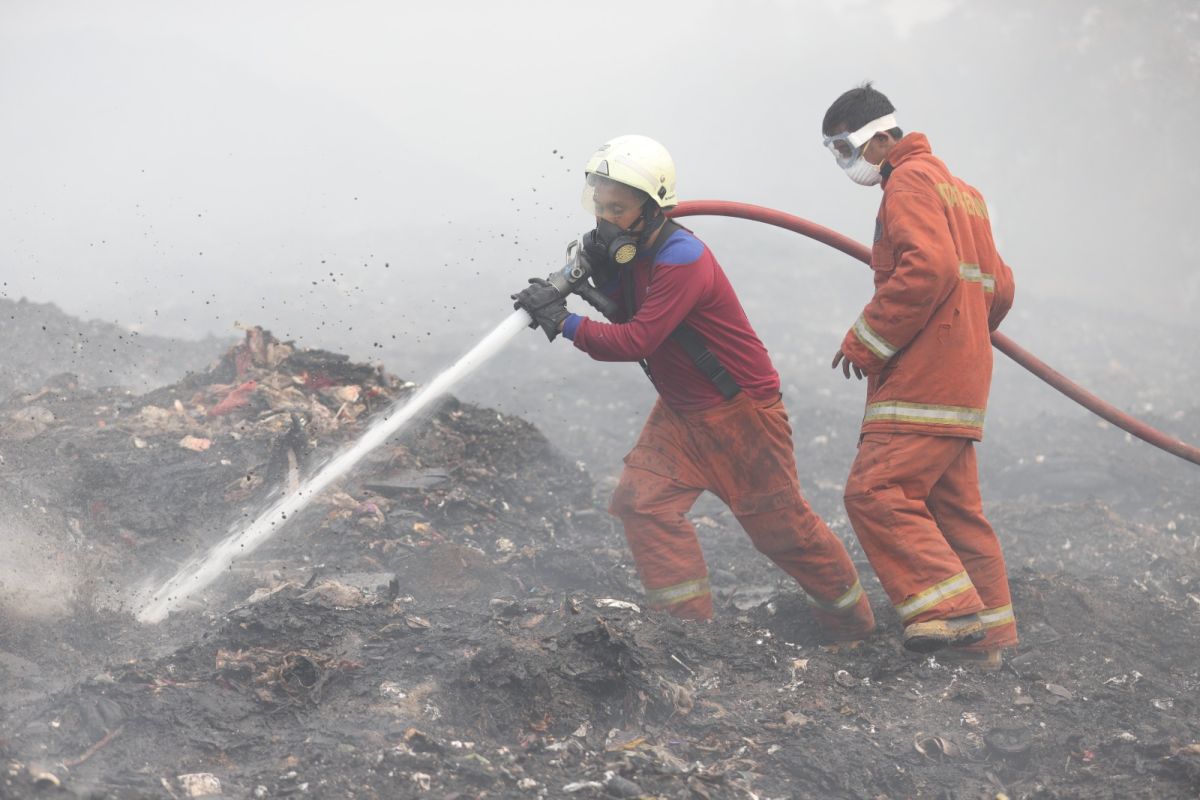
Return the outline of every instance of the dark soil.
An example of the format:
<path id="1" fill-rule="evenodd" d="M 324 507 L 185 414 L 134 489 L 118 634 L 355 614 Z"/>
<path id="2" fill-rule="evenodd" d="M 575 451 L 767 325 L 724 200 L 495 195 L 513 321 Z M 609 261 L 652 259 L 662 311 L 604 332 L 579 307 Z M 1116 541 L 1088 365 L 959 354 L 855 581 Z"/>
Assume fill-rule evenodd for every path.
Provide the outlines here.
<path id="1" fill-rule="evenodd" d="M 0 408 L 0 510 L 33 578 L 6 588 L 0 619 L 0 797 L 242 797 L 1081 798 L 1196 798 L 1200 780 L 1200 471 L 1076 417 L 993 423 L 982 456 L 990 515 L 1006 547 L 1023 645 L 997 674 L 903 653 L 896 620 L 838 509 L 858 409 L 833 409 L 791 398 L 801 475 L 810 497 L 852 549 L 882 625 L 878 634 L 856 648 L 823 647 L 799 590 L 754 550 L 719 503 L 703 501 L 694 514 L 708 556 L 719 609 L 713 623 L 686 623 L 638 608 L 640 589 L 618 526 L 605 512 L 613 435 L 564 456 L 529 422 L 453 399 L 399 440 L 389 442 L 205 593 L 159 626 L 138 625 L 126 597 L 134 586 L 160 584 L 185 559 L 254 517 L 281 491 L 361 434 L 371 417 L 412 389 L 379 369 L 321 351 L 300 351 L 251 330 L 245 341 L 208 369 L 146 394 L 83 386 L 68 377 L 21 386 Z M 45 592 L 64 573 L 68 590 Z M 576 459 L 603 466 L 592 476 Z"/>

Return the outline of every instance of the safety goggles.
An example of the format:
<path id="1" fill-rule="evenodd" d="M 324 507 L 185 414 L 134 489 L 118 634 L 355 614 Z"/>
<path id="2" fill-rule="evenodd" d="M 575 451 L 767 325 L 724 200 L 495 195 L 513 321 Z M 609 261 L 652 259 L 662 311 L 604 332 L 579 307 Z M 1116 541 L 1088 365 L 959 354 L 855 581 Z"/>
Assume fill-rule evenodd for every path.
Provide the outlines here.
<path id="1" fill-rule="evenodd" d="M 843 168 L 849 167 L 858 156 L 863 146 L 877 133 L 890 130 L 898 127 L 893 114 L 889 114 L 867 123 L 856 131 L 840 133 L 824 137 L 824 144 L 834 155 L 839 166 Z"/>

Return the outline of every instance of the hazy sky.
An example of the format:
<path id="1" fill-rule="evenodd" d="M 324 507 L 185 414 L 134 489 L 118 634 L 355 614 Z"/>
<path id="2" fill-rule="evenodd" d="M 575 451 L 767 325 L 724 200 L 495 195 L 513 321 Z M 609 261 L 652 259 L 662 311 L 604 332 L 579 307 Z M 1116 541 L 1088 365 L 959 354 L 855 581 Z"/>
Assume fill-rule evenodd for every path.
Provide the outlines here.
<path id="1" fill-rule="evenodd" d="M 616 134 L 643 132 L 664 142 L 678 161 L 680 197 L 741 200 L 785 209 L 866 239 L 879 193 L 850 184 L 820 144 L 819 118 L 838 93 L 869 77 L 894 100 L 903 127 L 926 132 L 953 170 L 985 192 L 1003 253 L 1017 270 L 1020 291 L 1168 315 L 1193 326 L 1200 303 L 1192 199 L 1198 183 L 1196 162 L 1174 148 L 1196 119 L 1196 43 L 1158 47 L 1159 31 L 1179 27 L 1169 14 L 1140 30 L 1139 3 L 1063 3 L 1043 22 L 1036 2 L 964 4 L 950 0 L 871 2 L 438 2 L 4 2 L 0 3 L 0 279 L 4 296 L 56 302 L 70 312 L 171 334 L 228 333 L 233 321 L 287 320 L 293 334 L 319 340 L 323 326 L 347 327 L 355 315 L 394 315 L 399 336 L 426 336 L 435 325 L 486 326 L 505 312 L 507 292 L 556 265 L 565 241 L 590 226 L 578 203 L 582 164 L 597 145 Z M 1124 51 L 1095 55 L 1118 29 Z M 1194 3 L 1171 3 L 1171 14 L 1187 15 Z M 1172 95 L 1154 87 L 1174 75 Z"/>

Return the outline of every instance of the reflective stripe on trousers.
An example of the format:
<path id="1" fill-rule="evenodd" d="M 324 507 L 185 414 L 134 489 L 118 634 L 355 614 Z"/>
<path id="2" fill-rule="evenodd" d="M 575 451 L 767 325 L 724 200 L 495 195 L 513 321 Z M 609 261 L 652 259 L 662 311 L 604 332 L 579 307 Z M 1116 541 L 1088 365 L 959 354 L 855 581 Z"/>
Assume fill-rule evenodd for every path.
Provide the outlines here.
<path id="1" fill-rule="evenodd" d="M 927 404 L 899 401 L 886 401 L 869 404 L 866 408 L 863 422 L 905 422 L 975 428 L 982 432 L 986 409 L 945 405 Z"/>
<path id="2" fill-rule="evenodd" d="M 974 585 L 965 570 L 911 596 L 903 602 L 895 605 L 896 609 L 902 620 L 906 622 L 925 611 L 965 592 L 974 591 Z"/>
<path id="3" fill-rule="evenodd" d="M 860 581 L 856 580 L 852 587 L 839 597 L 831 601 L 823 601 L 811 595 L 806 594 L 809 604 L 831 614 L 841 615 L 852 613 L 864 592 Z"/>
<path id="4" fill-rule="evenodd" d="M 661 609 L 696 598 L 711 594 L 709 580 L 707 576 L 702 578 L 690 580 L 673 585 L 645 591 L 646 602 L 651 608 Z"/>

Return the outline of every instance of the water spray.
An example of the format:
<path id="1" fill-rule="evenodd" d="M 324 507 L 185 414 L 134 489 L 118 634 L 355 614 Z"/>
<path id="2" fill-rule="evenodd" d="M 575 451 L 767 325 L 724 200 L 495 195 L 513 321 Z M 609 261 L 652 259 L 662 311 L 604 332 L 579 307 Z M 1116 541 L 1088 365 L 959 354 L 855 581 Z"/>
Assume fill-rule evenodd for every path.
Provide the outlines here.
<path id="1" fill-rule="evenodd" d="M 328 486 L 346 473 L 368 453 L 401 431 L 407 424 L 432 407 L 454 386 L 499 352 L 531 319 L 526 312 L 519 310 L 514 312 L 457 361 L 409 398 L 398 401 L 373 423 L 356 443 L 333 458 L 314 475 L 265 511 L 248 527 L 237 529 L 203 555 L 188 562 L 141 606 L 136 616 L 142 623 L 158 623 L 190 596 L 205 589 L 239 559 L 246 557 L 281 529 L 289 519 L 301 511 Z"/>

